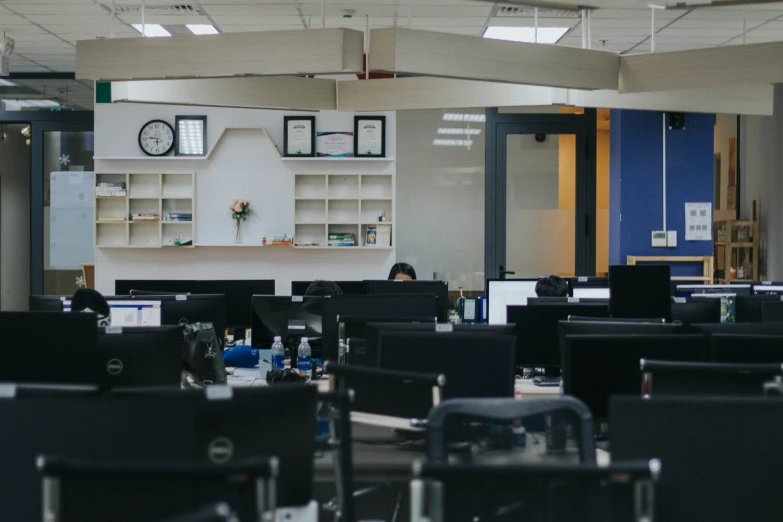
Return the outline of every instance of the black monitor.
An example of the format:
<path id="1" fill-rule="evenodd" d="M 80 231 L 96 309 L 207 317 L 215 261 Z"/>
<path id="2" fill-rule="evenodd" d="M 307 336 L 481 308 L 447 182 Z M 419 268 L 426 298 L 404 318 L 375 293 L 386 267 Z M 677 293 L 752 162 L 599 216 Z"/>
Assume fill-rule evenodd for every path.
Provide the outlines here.
<path id="1" fill-rule="evenodd" d="M 487 322 L 490 324 L 507 324 L 507 307 L 513 305 L 527 305 L 529 298 L 534 298 L 538 297 L 535 289 L 539 279 L 531 279 L 489 279 L 486 283 L 487 288 L 486 292 L 487 302 Z"/>
<path id="2" fill-rule="evenodd" d="M 676 298 L 672 304 L 672 321 L 678 321 L 684 325 L 698 324 L 721 323 L 721 299 L 683 298 Z"/>
<path id="3" fill-rule="evenodd" d="M 547 304 L 543 305 L 513 306 L 508 307 L 508 322 L 516 324 L 516 333 L 517 343 L 515 359 L 516 366 L 529 367 L 542 367 L 557 368 L 561 367 L 558 323 L 573 315 L 587 317 L 608 318 L 608 304 L 604 303 L 587 304 L 581 303 Z"/>
<path id="4" fill-rule="evenodd" d="M 779 302 L 763 302 L 761 306 L 762 323 L 783 323 L 783 302 L 777 301 Z"/>
<path id="5" fill-rule="evenodd" d="M 58 311 L 62 311 L 63 307 L 63 301 L 71 298 L 71 296 L 45 295 L 31 295 L 29 298 L 29 311 L 49 311 L 53 312 Z"/>
<path id="6" fill-rule="evenodd" d="M 537 298 L 528 298 L 528 306 L 536 306 L 559 305 L 574 304 L 597 305 L 602 305 L 608 307 L 609 303 L 609 299 L 597 298 L 585 298 L 563 297 L 537 297 Z"/>
<path id="7" fill-rule="evenodd" d="M 343 316 L 355 318 L 366 317 L 370 318 L 383 317 L 391 319 L 396 318 L 404 318 L 408 320 L 417 319 L 423 322 L 435 322 L 437 315 L 437 298 L 432 294 L 413 295 L 405 294 L 390 295 L 340 296 L 329 298 L 323 304 L 323 356 L 324 360 L 338 361 L 338 317 Z"/>
<path id="8" fill-rule="evenodd" d="M 199 295 L 159 296 L 152 297 L 156 299 L 160 299 L 162 303 L 162 325 L 179 325 L 185 322 L 192 324 L 198 322 L 211 322 L 219 339 L 223 339 L 223 333 L 227 325 L 225 313 L 227 297 L 221 294 L 197 294 Z M 151 296 L 144 296 L 139 299 L 149 299 Z"/>
<path id="9" fill-rule="evenodd" d="M 764 383 L 773 381 L 776 377 L 783 376 L 783 364 L 738 364 L 691 362 L 680 362 L 649 360 L 641 360 L 642 382 L 642 394 L 646 396 L 677 395 L 739 395 L 762 396 Z"/>
<path id="10" fill-rule="evenodd" d="M 363 366 L 376 367 L 378 355 L 375 342 L 369 351 L 366 342 L 368 324 L 378 324 L 382 323 L 419 325 L 424 324 L 428 331 L 434 331 L 436 323 L 433 318 L 425 323 L 421 323 L 420 318 L 390 317 L 355 317 L 342 315 L 338 318 L 341 329 L 340 337 L 345 339 L 348 347 L 345 364 Z"/>
<path id="11" fill-rule="evenodd" d="M 690 297 L 696 295 L 712 294 L 731 295 L 735 296 L 742 295 L 751 295 L 752 285 L 748 284 L 678 284 L 676 287 L 676 297 Z"/>
<path id="12" fill-rule="evenodd" d="M 781 296 L 766 294 L 759 294 L 757 295 L 737 295 L 734 302 L 735 320 L 738 323 L 759 323 L 763 322 L 761 308 L 763 303 L 774 302 L 781 303 Z"/>
<path id="13" fill-rule="evenodd" d="M 367 323 L 364 328 L 365 334 L 365 349 L 367 353 L 366 358 L 371 366 L 380 366 L 379 356 L 382 342 L 381 333 L 388 331 L 433 332 L 439 327 L 432 323 L 390 323 L 382 322 L 380 323 Z M 469 332 L 492 333 L 500 335 L 516 335 L 516 324 L 456 324 L 449 327 L 456 332 Z"/>
<path id="14" fill-rule="evenodd" d="M 670 283 L 670 265 L 615 265 L 609 267 L 610 287 L 611 292 L 610 301 L 610 313 L 612 317 L 649 319 L 660 318 L 670 320 L 671 314 Z"/>
<path id="15" fill-rule="evenodd" d="M 753 285 L 753 294 L 758 295 L 776 295 L 780 296 L 783 295 L 783 282 L 764 281 Z"/>
<path id="16" fill-rule="evenodd" d="M 225 294 L 225 324 L 229 327 L 248 327 L 252 324 L 251 299 L 253 295 L 275 295 L 275 280 L 116 280 L 115 285 L 115 295 L 129 295 L 132 290 L 169 292 L 199 294 Z M 222 337 L 222 331 L 217 334 Z"/>
<path id="17" fill-rule="evenodd" d="M 635 397 L 614 397 L 611 402 L 611 450 L 613 462 L 657 457 L 662 463 L 661 475 L 655 487 L 655 519 L 668 522 L 691 522 L 696 520 L 722 522 L 777 520 L 783 510 L 783 497 L 780 493 L 780 463 L 783 459 L 783 447 L 780 443 L 780 434 L 783 429 L 783 401 L 766 398 L 688 397 L 665 397 L 646 399 Z"/>
<path id="18" fill-rule="evenodd" d="M 514 397 L 514 362 L 515 340 L 512 336 L 491 333 L 384 331 L 381 335 L 380 365 L 381 369 L 446 375 L 445 398 Z"/>
<path id="19" fill-rule="evenodd" d="M 567 278 L 569 285 L 569 296 L 574 298 L 587 299 L 609 299 L 610 295 L 609 286 L 609 277 L 591 277 L 583 276 L 581 277 L 573 277 Z"/>
<path id="20" fill-rule="evenodd" d="M 438 321 L 445 322 L 448 320 L 448 311 L 450 307 L 448 292 L 448 282 L 444 281 L 400 280 L 381 280 L 377 281 L 366 281 L 367 287 L 367 294 L 380 294 L 384 295 L 403 294 L 432 294 L 436 296 L 437 300 L 437 313 Z"/>
<path id="21" fill-rule="evenodd" d="M 0 312 L 0 331 L 4 332 L 4 340 L 0 347 L 2 354 L 0 368 L 0 382 L 77 384 L 96 384 L 103 370 L 103 365 L 97 347 L 97 315 L 90 313 L 66 314 L 60 312 Z"/>
<path id="22" fill-rule="evenodd" d="M 563 390 L 566 395 L 571 395 L 585 402 L 596 419 L 607 419 L 608 413 L 609 397 L 613 395 L 639 395 L 641 389 L 640 360 L 647 358 L 663 360 L 700 362 L 705 360 L 706 343 L 703 335 L 682 334 L 680 335 L 566 335 L 563 356 Z"/>
<path id="23" fill-rule="evenodd" d="M 560 321 L 558 326 L 560 345 L 561 361 L 565 345 L 565 335 L 673 335 L 688 332 L 682 325 L 674 324 L 629 322 L 583 321 L 568 321 Z"/>
<path id="24" fill-rule="evenodd" d="M 778 334 L 714 334 L 710 336 L 711 349 L 709 354 L 714 362 L 733 363 L 783 363 L 783 331 Z"/>
<path id="25" fill-rule="evenodd" d="M 332 281 L 340 287 L 343 295 L 363 295 L 367 293 L 366 285 L 366 281 Z M 291 286 L 291 296 L 304 296 L 308 287 L 313 281 L 292 281 Z"/>
<path id="26" fill-rule="evenodd" d="M 253 296 L 252 347 L 262 349 L 270 349 L 276 336 L 280 336 L 284 345 L 290 348 L 296 347 L 300 342 L 302 337 L 307 337 L 315 354 L 320 351 L 322 335 L 322 304 L 324 300 L 329 298 L 304 296 Z"/>
<path id="27" fill-rule="evenodd" d="M 181 384 L 182 362 L 182 348 L 183 336 L 181 326 L 165 326 L 163 327 L 135 328 L 100 328 L 98 334 L 98 350 L 104 366 L 100 385 L 107 387 L 170 386 L 179 388 Z"/>

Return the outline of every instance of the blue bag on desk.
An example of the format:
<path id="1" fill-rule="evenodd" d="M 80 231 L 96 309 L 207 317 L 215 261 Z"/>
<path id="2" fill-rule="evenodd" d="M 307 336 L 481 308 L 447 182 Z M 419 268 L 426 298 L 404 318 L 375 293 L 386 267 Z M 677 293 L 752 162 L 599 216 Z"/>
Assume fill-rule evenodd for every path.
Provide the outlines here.
<path id="1" fill-rule="evenodd" d="M 242 368 L 253 368 L 259 365 L 259 350 L 246 345 L 237 345 L 224 351 L 223 356 L 226 366 Z"/>

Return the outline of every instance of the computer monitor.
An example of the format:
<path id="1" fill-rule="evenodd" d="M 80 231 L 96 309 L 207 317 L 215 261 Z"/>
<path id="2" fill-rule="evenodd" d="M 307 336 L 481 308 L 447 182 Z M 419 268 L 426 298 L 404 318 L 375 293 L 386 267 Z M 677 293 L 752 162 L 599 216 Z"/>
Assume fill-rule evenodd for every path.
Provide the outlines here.
<path id="1" fill-rule="evenodd" d="M 783 302 L 763 302 L 761 305 L 762 322 L 767 323 L 783 323 Z"/>
<path id="2" fill-rule="evenodd" d="M 436 323 L 433 319 L 425 323 L 421 323 L 420 318 L 413 318 L 397 317 L 393 318 L 381 317 L 357 317 L 342 315 L 338 318 L 341 329 L 341 336 L 345 339 L 348 346 L 348 352 L 345 359 L 344 364 L 374 367 L 378 366 L 377 357 L 377 352 L 374 348 L 368 351 L 366 341 L 368 324 L 379 324 L 383 323 L 396 324 L 423 324 L 429 329 L 425 331 L 434 331 Z"/>
<path id="3" fill-rule="evenodd" d="M 275 280 L 116 280 L 115 285 L 115 295 L 130 295 L 131 290 L 152 291 L 198 294 L 225 294 L 225 324 L 229 327 L 249 327 L 252 322 L 251 299 L 253 295 L 275 295 Z M 217 333 L 222 336 L 222 331 Z"/>
<path id="4" fill-rule="evenodd" d="M 569 295 L 573 297 L 579 297 L 575 294 L 575 290 L 594 289 L 608 289 L 609 285 L 609 277 L 579 276 L 581 277 L 571 277 L 567 278 L 569 289 Z"/>
<path id="5" fill-rule="evenodd" d="M 566 303 L 557 305 L 508 306 L 508 318 L 509 322 L 516 324 L 516 335 L 517 341 L 515 359 L 515 366 L 557 368 L 561 366 L 558 323 L 572 315 L 588 317 L 608 317 L 608 304 L 604 303 L 589 304 L 581 303 Z"/>
<path id="6" fill-rule="evenodd" d="M 777 377 L 783 377 L 783 364 L 742 364 L 682 362 L 643 360 L 641 364 L 643 396 L 682 395 L 738 395 L 763 396 L 764 383 L 772 381 Z"/>
<path id="7" fill-rule="evenodd" d="M 583 401 L 590 409 L 596 419 L 603 420 L 608 417 L 609 397 L 613 395 L 639 395 L 641 387 L 640 359 L 650 359 L 699 362 L 705 360 L 706 344 L 704 335 L 681 334 L 683 335 L 566 335 L 563 356 L 563 388 L 564 394 L 573 396 Z"/>
<path id="8" fill-rule="evenodd" d="M 62 311 L 63 306 L 62 302 L 67 299 L 70 299 L 71 296 L 57 295 L 31 295 L 29 298 L 29 311 L 46 311 L 57 312 Z"/>
<path id="9" fill-rule="evenodd" d="M 161 317 L 161 300 L 157 299 L 146 299 L 116 298 L 108 297 L 106 298 L 110 308 L 110 313 L 111 325 L 125 328 L 142 327 L 159 327 L 163 324 Z M 62 311 L 67 312 L 71 312 L 71 300 L 67 299 L 62 302 Z"/>
<path id="10" fill-rule="evenodd" d="M 438 321 L 445 322 L 448 320 L 448 311 L 450 307 L 448 292 L 448 282 L 444 281 L 429 281 L 417 280 L 413 281 L 405 280 L 380 280 L 378 281 L 366 281 L 367 285 L 367 294 L 381 294 L 385 295 L 402 294 L 432 294 L 436 296 L 437 300 L 437 313 Z"/>
<path id="11" fill-rule="evenodd" d="M 672 321 L 679 322 L 685 325 L 712 323 L 721 323 L 721 303 L 720 299 L 680 298 L 676 298 L 672 304 Z"/>
<path id="12" fill-rule="evenodd" d="M 670 320 L 671 315 L 670 288 L 670 265 L 614 265 L 609 268 L 610 287 L 611 291 L 610 302 L 610 313 L 612 317 L 649 319 L 658 318 Z"/>
<path id="13" fill-rule="evenodd" d="M 783 282 L 777 282 L 767 281 L 753 285 L 753 295 L 776 295 L 780 296 L 783 295 Z"/>
<path id="14" fill-rule="evenodd" d="M 514 362 L 515 340 L 512 336 L 500 335 L 491 333 L 385 331 L 381 335 L 380 365 L 382 369 L 446 375 L 445 398 L 514 397 Z"/>
<path id="15" fill-rule="evenodd" d="M 98 332 L 98 349 L 103 365 L 102 377 L 99 381 L 100 385 L 107 388 L 146 386 L 169 386 L 180 388 L 182 368 L 182 329 L 178 326 L 172 326 L 141 328 L 129 328 L 118 331 L 113 325 L 110 329 L 100 328 Z"/>
<path id="16" fill-rule="evenodd" d="M 783 363 L 783 331 L 779 334 L 762 333 L 756 334 L 713 334 L 709 337 L 710 341 L 710 357 L 713 362 L 734 363 Z"/>
<path id="17" fill-rule="evenodd" d="M 302 337 L 307 337 L 314 352 L 320 352 L 322 333 L 322 301 L 328 298 L 304 296 L 253 296 L 252 347 L 262 349 L 270 349 L 276 336 L 280 336 L 284 345 L 290 348 L 296 347 L 300 342 Z"/>
<path id="18" fill-rule="evenodd" d="M 759 323 L 763 322 L 762 313 L 762 304 L 767 303 L 781 303 L 781 296 L 773 294 L 757 294 L 755 295 L 737 295 L 734 300 L 735 321 L 738 323 Z"/>
<path id="19" fill-rule="evenodd" d="M 163 325 L 181 325 L 185 323 L 190 324 L 201 322 L 212 323 L 215 331 L 219 339 L 223 340 L 223 334 L 227 326 L 225 317 L 226 303 L 226 297 L 222 294 L 192 294 L 190 295 L 146 296 L 142 299 L 148 299 L 152 298 L 161 300 L 162 304 L 161 320 Z"/>
<path id="20" fill-rule="evenodd" d="M 407 294 L 397 294 L 393 295 L 376 295 L 354 296 L 346 295 L 334 297 L 325 300 L 323 304 L 323 356 L 324 360 L 338 361 L 338 317 L 343 316 L 357 318 L 366 317 L 370 318 L 379 317 L 385 317 L 389 319 L 400 318 L 407 320 L 417 319 L 423 322 L 435 322 L 437 315 L 437 298 L 432 294 L 411 295 Z"/>
<path id="21" fill-rule="evenodd" d="M 610 300 L 610 288 L 601 288 L 577 287 L 572 290 L 572 297 L 582 299 L 601 299 Z"/>
<path id="22" fill-rule="evenodd" d="M 491 279 L 487 281 L 488 324 L 507 324 L 507 307 L 511 305 L 519 305 L 526 306 L 528 299 L 538 297 L 535 290 L 538 279 Z"/>
<path id="23" fill-rule="evenodd" d="M 664 397 L 645 399 L 638 397 L 614 397 L 611 401 L 611 450 L 613 462 L 652 458 L 660 459 L 662 463 L 660 478 L 655 486 L 654 509 L 656 520 L 671 522 L 690 522 L 697 520 L 716 522 L 735 522 L 739 520 L 775 521 L 783 510 L 783 497 L 780 493 L 780 463 L 783 458 L 783 447 L 780 443 L 780 434 L 783 429 L 783 401 L 766 398 L 732 397 Z"/>
<path id="24" fill-rule="evenodd" d="M 750 295 L 751 291 L 752 285 L 748 284 L 712 284 L 688 285 L 678 284 L 676 288 L 676 297 L 690 297 L 694 295 L 705 294 L 738 295 Z"/>
<path id="25" fill-rule="evenodd" d="M 366 285 L 366 281 L 332 281 L 339 286 L 344 295 L 363 295 L 367 293 Z M 291 286 L 291 296 L 304 296 L 308 287 L 309 287 L 312 281 L 292 281 Z"/>
<path id="26" fill-rule="evenodd" d="M 379 356 L 382 342 L 381 333 L 387 331 L 433 332 L 439 327 L 432 323 L 410 323 L 388 322 L 370 322 L 365 325 L 365 342 L 366 358 L 368 365 L 376 367 L 380 366 Z M 459 332 L 466 332 L 491 333 L 502 335 L 515 336 L 516 324 L 495 325 L 483 324 L 459 324 L 457 325 L 446 326 L 446 329 L 450 328 L 454 331 Z"/>
<path id="27" fill-rule="evenodd" d="M 0 382 L 76 384 L 96 384 L 103 368 L 97 345 L 97 315 L 90 313 L 66 314 L 59 312 L 0 312 L 0 331 L 4 331 L 4 340 L 0 345 L 1 359 L 0 370 Z"/>

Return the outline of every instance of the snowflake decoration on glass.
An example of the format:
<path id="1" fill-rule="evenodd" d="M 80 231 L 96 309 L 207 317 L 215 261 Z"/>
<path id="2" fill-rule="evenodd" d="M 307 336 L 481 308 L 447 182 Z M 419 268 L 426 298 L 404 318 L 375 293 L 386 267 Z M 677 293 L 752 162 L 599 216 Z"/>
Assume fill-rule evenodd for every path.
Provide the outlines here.
<path id="1" fill-rule="evenodd" d="M 70 156 L 65 154 L 62 154 L 59 159 L 60 164 L 64 166 L 67 166 L 71 161 Z"/>
<path id="2" fill-rule="evenodd" d="M 77 277 L 76 278 L 75 283 L 78 288 L 84 288 L 86 285 L 84 276 L 79 276 Z"/>

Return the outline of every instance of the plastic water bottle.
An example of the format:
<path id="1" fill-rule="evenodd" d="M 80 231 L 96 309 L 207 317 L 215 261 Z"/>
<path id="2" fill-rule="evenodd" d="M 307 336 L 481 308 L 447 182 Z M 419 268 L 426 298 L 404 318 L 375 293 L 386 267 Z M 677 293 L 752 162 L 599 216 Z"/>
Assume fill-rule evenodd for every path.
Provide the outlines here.
<path id="1" fill-rule="evenodd" d="M 297 365 L 300 372 L 304 375 L 307 382 L 310 382 L 312 377 L 312 355 L 311 348 L 308 342 L 308 338 L 303 337 L 298 348 Z"/>
<path id="2" fill-rule="evenodd" d="M 274 337 L 274 342 L 271 348 L 271 365 L 273 369 L 284 370 L 284 364 L 285 354 L 284 347 L 281 341 L 281 337 L 277 336 L 278 337 Z"/>

